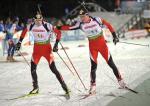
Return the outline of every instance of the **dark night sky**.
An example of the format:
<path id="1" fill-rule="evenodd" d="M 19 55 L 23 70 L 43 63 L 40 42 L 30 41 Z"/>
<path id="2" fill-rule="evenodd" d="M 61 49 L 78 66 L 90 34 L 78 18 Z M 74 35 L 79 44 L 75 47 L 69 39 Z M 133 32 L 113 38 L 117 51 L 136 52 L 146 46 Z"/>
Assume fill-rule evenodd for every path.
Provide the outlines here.
<path id="1" fill-rule="evenodd" d="M 65 15 L 65 8 L 69 8 L 67 9 L 71 10 L 77 6 L 78 5 L 79 5 L 78 1 L 80 0 L 0 0 L 0 16 L 3 17 L 13 16 L 26 17 L 33 17 L 35 14 L 37 10 L 37 4 L 41 4 L 41 6 L 42 14 L 46 17 L 52 17 L 52 16 L 56 17 L 60 17 Z M 112 6 L 114 5 L 114 1 L 116 0 L 85 0 L 86 2 L 95 1 L 102 6 L 107 8 L 108 6 L 107 7 L 108 3 L 108 2 L 112 2 Z M 108 8 L 109 10 L 110 8 L 110 7 Z"/>

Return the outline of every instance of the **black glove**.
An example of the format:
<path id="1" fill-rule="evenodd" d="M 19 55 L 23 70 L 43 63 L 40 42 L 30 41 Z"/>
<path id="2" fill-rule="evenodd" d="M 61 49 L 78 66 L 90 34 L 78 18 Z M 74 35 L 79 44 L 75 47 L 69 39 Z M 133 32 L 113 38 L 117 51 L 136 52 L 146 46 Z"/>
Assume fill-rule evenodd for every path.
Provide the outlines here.
<path id="1" fill-rule="evenodd" d="M 23 40 L 24 39 L 20 37 L 19 41 L 18 42 L 15 46 L 15 50 L 19 51 L 21 46 L 21 44 Z"/>
<path id="2" fill-rule="evenodd" d="M 18 42 L 15 47 L 15 50 L 19 51 L 21 46 L 21 42 Z"/>
<path id="3" fill-rule="evenodd" d="M 6 29 L 5 31 L 4 29 L 3 33 L 7 33 Z"/>
<path id="4" fill-rule="evenodd" d="M 113 37 L 113 42 L 115 45 L 119 42 L 119 38 L 117 36 L 115 32 L 112 33 Z"/>
<path id="5" fill-rule="evenodd" d="M 117 38 L 113 38 L 113 43 L 116 45 L 119 41 L 119 39 Z"/>
<path id="6" fill-rule="evenodd" d="M 57 52 L 58 50 L 58 46 L 59 40 L 56 40 L 56 41 L 53 48 L 53 52 Z"/>

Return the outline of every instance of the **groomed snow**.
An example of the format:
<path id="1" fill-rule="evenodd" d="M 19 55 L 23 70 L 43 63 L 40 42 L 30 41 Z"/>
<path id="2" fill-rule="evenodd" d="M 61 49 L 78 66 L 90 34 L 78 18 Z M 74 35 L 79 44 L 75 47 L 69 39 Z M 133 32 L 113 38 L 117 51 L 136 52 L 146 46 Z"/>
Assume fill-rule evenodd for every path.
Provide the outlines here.
<path id="1" fill-rule="evenodd" d="M 61 96 L 64 93 L 59 83 L 56 79 L 54 75 L 50 70 L 48 66 L 47 61 L 42 57 L 38 66 L 37 71 L 39 83 L 40 91 L 39 95 L 27 98 L 23 98 L 15 100 L 9 100 L 18 97 L 29 92 L 32 88 L 32 81 L 30 73 L 30 69 L 28 65 L 24 61 L 22 57 L 14 57 L 19 60 L 23 62 L 9 63 L 3 62 L 6 57 L 0 57 L 0 106 L 103 106 L 107 105 L 107 104 L 116 97 L 108 96 L 111 92 L 117 95 L 121 95 L 129 91 L 123 90 L 119 90 L 117 81 L 111 69 L 107 65 L 103 58 L 99 55 L 98 61 L 97 78 L 97 94 L 83 100 L 78 100 L 83 97 L 81 95 L 89 92 L 85 90 L 77 76 L 77 75 L 73 76 L 71 72 L 67 68 L 61 60 L 55 52 L 54 52 L 56 65 L 58 69 L 64 78 L 64 79 L 71 91 L 71 98 L 67 101 L 65 97 Z M 150 63 L 150 48 L 136 45 L 132 45 L 120 43 L 118 43 L 115 47 L 111 41 L 108 45 L 114 61 L 119 69 L 126 83 L 132 88 L 134 88 L 147 78 L 150 78 Z M 88 41 L 78 41 L 62 42 L 63 46 L 70 49 L 66 50 L 74 65 L 80 76 L 87 88 L 89 88 L 90 80 L 90 64 L 88 48 Z M 139 39 L 127 40 L 122 40 L 122 41 L 138 43 L 145 44 L 150 44 L 150 38 L 143 38 Z M 24 57 L 30 62 L 32 51 L 33 46 L 29 46 L 27 47 L 23 47 L 21 51 L 29 53 L 29 55 Z M 64 50 L 59 50 L 60 55 L 62 56 L 67 63 L 71 67 L 68 60 L 63 51 Z M 78 45 L 85 45 L 85 47 L 78 47 Z"/>

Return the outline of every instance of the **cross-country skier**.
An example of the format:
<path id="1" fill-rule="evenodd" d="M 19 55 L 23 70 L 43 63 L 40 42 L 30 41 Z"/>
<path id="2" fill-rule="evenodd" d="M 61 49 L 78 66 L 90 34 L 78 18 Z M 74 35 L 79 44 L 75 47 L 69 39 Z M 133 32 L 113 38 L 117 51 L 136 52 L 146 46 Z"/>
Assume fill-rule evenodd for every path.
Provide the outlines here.
<path id="1" fill-rule="evenodd" d="M 69 91 L 67 86 L 63 78 L 57 69 L 55 65 L 54 58 L 52 51 L 52 48 L 50 44 L 50 38 L 53 33 L 57 34 L 56 39 L 56 41 L 53 48 L 53 52 L 57 52 L 58 50 L 58 44 L 61 37 L 61 32 L 55 28 L 49 23 L 44 21 L 42 16 L 41 14 L 37 14 L 33 23 L 25 28 L 22 33 L 20 38 L 19 41 L 16 46 L 16 50 L 19 50 L 21 46 L 22 40 L 23 40 L 25 35 L 27 31 L 29 31 L 33 34 L 34 38 L 34 47 L 31 62 L 31 73 L 33 84 L 33 90 L 28 94 L 35 94 L 39 92 L 39 89 L 37 76 L 36 69 L 40 59 L 42 56 L 45 57 L 49 65 L 49 67 L 51 70 L 56 76 L 67 96 L 68 95 L 70 91 Z"/>
<path id="2" fill-rule="evenodd" d="M 90 75 L 91 77 L 91 81 L 89 93 L 92 94 L 92 93 L 96 93 L 96 78 L 97 62 L 98 52 L 100 52 L 103 57 L 106 61 L 109 66 L 110 66 L 118 81 L 119 85 L 123 88 L 125 88 L 126 85 L 123 80 L 118 70 L 118 69 L 113 61 L 112 57 L 109 51 L 104 38 L 102 27 L 105 25 L 111 32 L 113 36 L 113 41 L 116 46 L 117 41 L 118 43 L 119 41 L 119 40 L 112 26 L 105 20 L 99 17 L 93 17 L 89 15 L 87 11 L 82 9 L 82 10 L 79 11 L 79 15 L 81 19 L 81 21 L 76 23 L 74 26 L 65 25 L 63 26 L 58 27 L 59 29 L 64 30 L 72 30 L 81 29 L 86 35 L 89 41 L 90 61 L 91 59 L 91 71 Z"/>

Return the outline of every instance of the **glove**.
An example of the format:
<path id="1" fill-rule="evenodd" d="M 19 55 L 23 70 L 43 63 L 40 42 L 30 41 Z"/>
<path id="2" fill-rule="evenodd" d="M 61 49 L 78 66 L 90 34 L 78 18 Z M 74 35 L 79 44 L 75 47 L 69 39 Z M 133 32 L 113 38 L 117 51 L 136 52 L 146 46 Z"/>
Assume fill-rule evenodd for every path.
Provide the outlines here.
<path id="1" fill-rule="evenodd" d="M 15 50 L 19 51 L 21 46 L 21 42 L 18 42 L 16 45 Z"/>
<path id="2" fill-rule="evenodd" d="M 119 39 L 117 38 L 113 38 L 113 43 L 116 45 L 119 41 Z"/>
<path id="3" fill-rule="evenodd" d="M 119 38 L 117 36 L 115 32 L 112 33 L 113 37 L 113 42 L 116 46 L 117 42 L 119 42 Z"/>
<path id="4" fill-rule="evenodd" d="M 53 52 L 57 52 L 58 50 L 58 46 L 59 40 L 56 40 L 56 41 L 53 48 Z"/>
<path id="5" fill-rule="evenodd" d="M 5 31 L 4 29 L 3 33 L 7 33 L 6 29 Z"/>
<path id="6" fill-rule="evenodd" d="M 23 38 L 20 38 L 18 42 L 15 46 L 15 50 L 19 51 L 21 46 L 21 44 L 23 40 Z"/>

